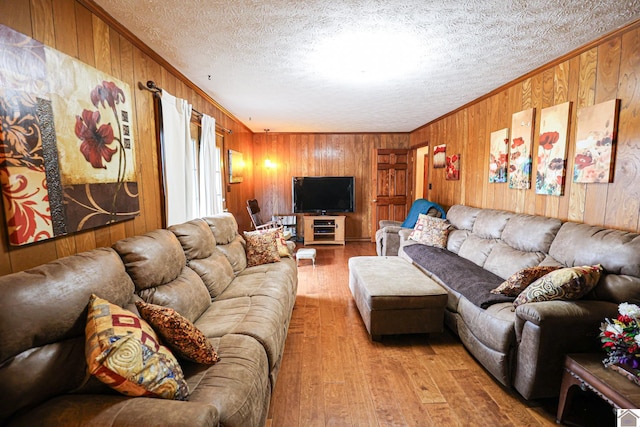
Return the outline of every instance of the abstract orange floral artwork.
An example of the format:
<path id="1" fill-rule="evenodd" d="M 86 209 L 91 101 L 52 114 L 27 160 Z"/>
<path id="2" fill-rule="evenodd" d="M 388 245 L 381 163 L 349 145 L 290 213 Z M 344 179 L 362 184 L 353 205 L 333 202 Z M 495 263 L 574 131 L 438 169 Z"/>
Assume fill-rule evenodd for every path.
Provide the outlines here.
<path id="1" fill-rule="evenodd" d="M 543 109 L 541 113 L 541 119 L 538 152 L 536 182 L 536 193 L 545 195 L 562 196 L 564 189 L 568 128 L 571 103 L 568 102 Z"/>
<path id="2" fill-rule="evenodd" d="M 135 168 L 131 94 L 127 84 L 7 27 L 0 25 L 0 100 L 0 183 L 10 245 L 23 245 L 131 218 L 139 214 L 139 203 Z"/>
<path id="3" fill-rule="evenodd" d="M 573 180 L 577 183 L 605 183 L 612 182 L 614 153 L 617 125 L 617 112 L 619 101 L 615 99 L 588 107 L 581 108 L 577 113 L 577 124 L 576 147 L 574 161 Z"/>

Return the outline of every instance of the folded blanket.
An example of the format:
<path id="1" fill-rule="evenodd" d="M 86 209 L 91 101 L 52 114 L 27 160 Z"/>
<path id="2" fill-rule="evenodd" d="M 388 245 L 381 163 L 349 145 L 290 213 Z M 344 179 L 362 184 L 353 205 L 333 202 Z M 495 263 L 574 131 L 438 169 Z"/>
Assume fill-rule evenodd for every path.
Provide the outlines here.
<path id="1" fill-rule="evenodd" d="M 447 250 L 419 244 L 404 247 L 404 251 L 415 263 L 431 273 L 445 285 L 461 294 L 471 302 L 482 308 L 486 308 L 493 304 L 504 302 L 512 302 L 515 298 L 502 295 L 491 294 L 490 290 L 495 288 L 505 280 L 480 267 L 474 263 Z"/>

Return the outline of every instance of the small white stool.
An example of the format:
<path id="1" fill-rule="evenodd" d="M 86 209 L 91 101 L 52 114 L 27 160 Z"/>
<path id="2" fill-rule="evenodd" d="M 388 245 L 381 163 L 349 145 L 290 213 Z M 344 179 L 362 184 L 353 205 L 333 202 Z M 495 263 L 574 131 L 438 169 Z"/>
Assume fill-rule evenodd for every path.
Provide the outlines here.
<path id="1" fill-rule="evenodd" d="M 300 248 L 296 253 L 296 261 L 298 265 L 298 263 L 300 259 L 311 259 L 314 267 L 315 267 L 316 249 L 314 248 Z"/>

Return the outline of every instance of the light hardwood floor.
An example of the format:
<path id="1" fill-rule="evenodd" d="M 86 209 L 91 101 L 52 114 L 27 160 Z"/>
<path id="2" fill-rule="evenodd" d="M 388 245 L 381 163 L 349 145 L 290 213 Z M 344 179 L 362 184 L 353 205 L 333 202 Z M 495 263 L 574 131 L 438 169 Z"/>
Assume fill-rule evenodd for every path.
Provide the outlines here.
<path id="1" fill-rule="evenodd" d="M 502 387 L 479 365 L 450 331 L 440 334 L 395 336 L 385 337 L 382 343 L 371 342 L 348 288 L 348 259 L 353 256 L 375 255 L 375 245 L 365 242 L 350 242 L 345 246 L 317 246 L 316 268 L 307 260 L 300 260 L 298 295 L 291 322 L 282 363 L 273 395 L 267 422 L 267 427 L 325 426 L 555 426 L 554 404 L 524 401 L 517 394 Z"/>

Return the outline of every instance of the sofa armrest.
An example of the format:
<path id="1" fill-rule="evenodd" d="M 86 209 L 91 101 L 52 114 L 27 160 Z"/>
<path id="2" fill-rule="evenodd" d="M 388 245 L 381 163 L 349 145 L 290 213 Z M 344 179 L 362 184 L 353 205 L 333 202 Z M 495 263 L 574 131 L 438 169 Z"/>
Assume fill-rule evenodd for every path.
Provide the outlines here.
<path id="1" fill-rule="evenodd" d="M 19 414 L 8 421 L 7 426 L 44 425 L 51 427 L 74 425 L 92 425 L 128 427 L 172 425 L 173 426 L 209 426 L 214 427 L 219 425 L 219 416 L 216 406 L 199 402 L 180 401 L 141 397 L 133 398 L 120 395 L 63 395 L 50 400 L 26 412 Z"/>
<path id="2" fill-rule="evenodd" d="M 397 234 L 398 230 L 400 230 L 402 222 L 397 221 L 385 220 L 380 220 L 379 223 L 379 229 L 385 229 L 385 231 L 392 232 L 396 232 Z"/>
<path id="3" fill-rule="evenodd" d="M 525 321 L 531 322 L 536 325 L 542 327 L 554 327 L 561 326 L 562 328 L 553 332 L 559 334 L 571 334 L 569 327 L 581 324 L 586 324 L 591 325 L 595 323 L 599 324 L 607 317 L 617 317 L 617 305 L 611 302 L 590 300 L 567 301 L 555 300 L 551 301 L 524 304 L 516 307 L 516 333 L 521 332 Z"/>
<path id="4" fill-rule="evenodd" d="M 407 241 L 409 236 L 410 236 L 414 229 L 402 228 L 398 233 L 400 237 L 400 241 L 402 242 Z"/>
<path id="5" fill-rule="evenodd" d="M 566 353 L 592 352 L 600 350 L 599 327 L 606 317 L 617 316 L 617 304 L 609 302 L 590 300 L 566 301 L 559 300 L 525 304 L 517 307 L 515 324 L 517 343 L 517 360 L 512 377 L 514 386 L 525 399 L 534 399 L 559 396 L 563 363 Z"/>

